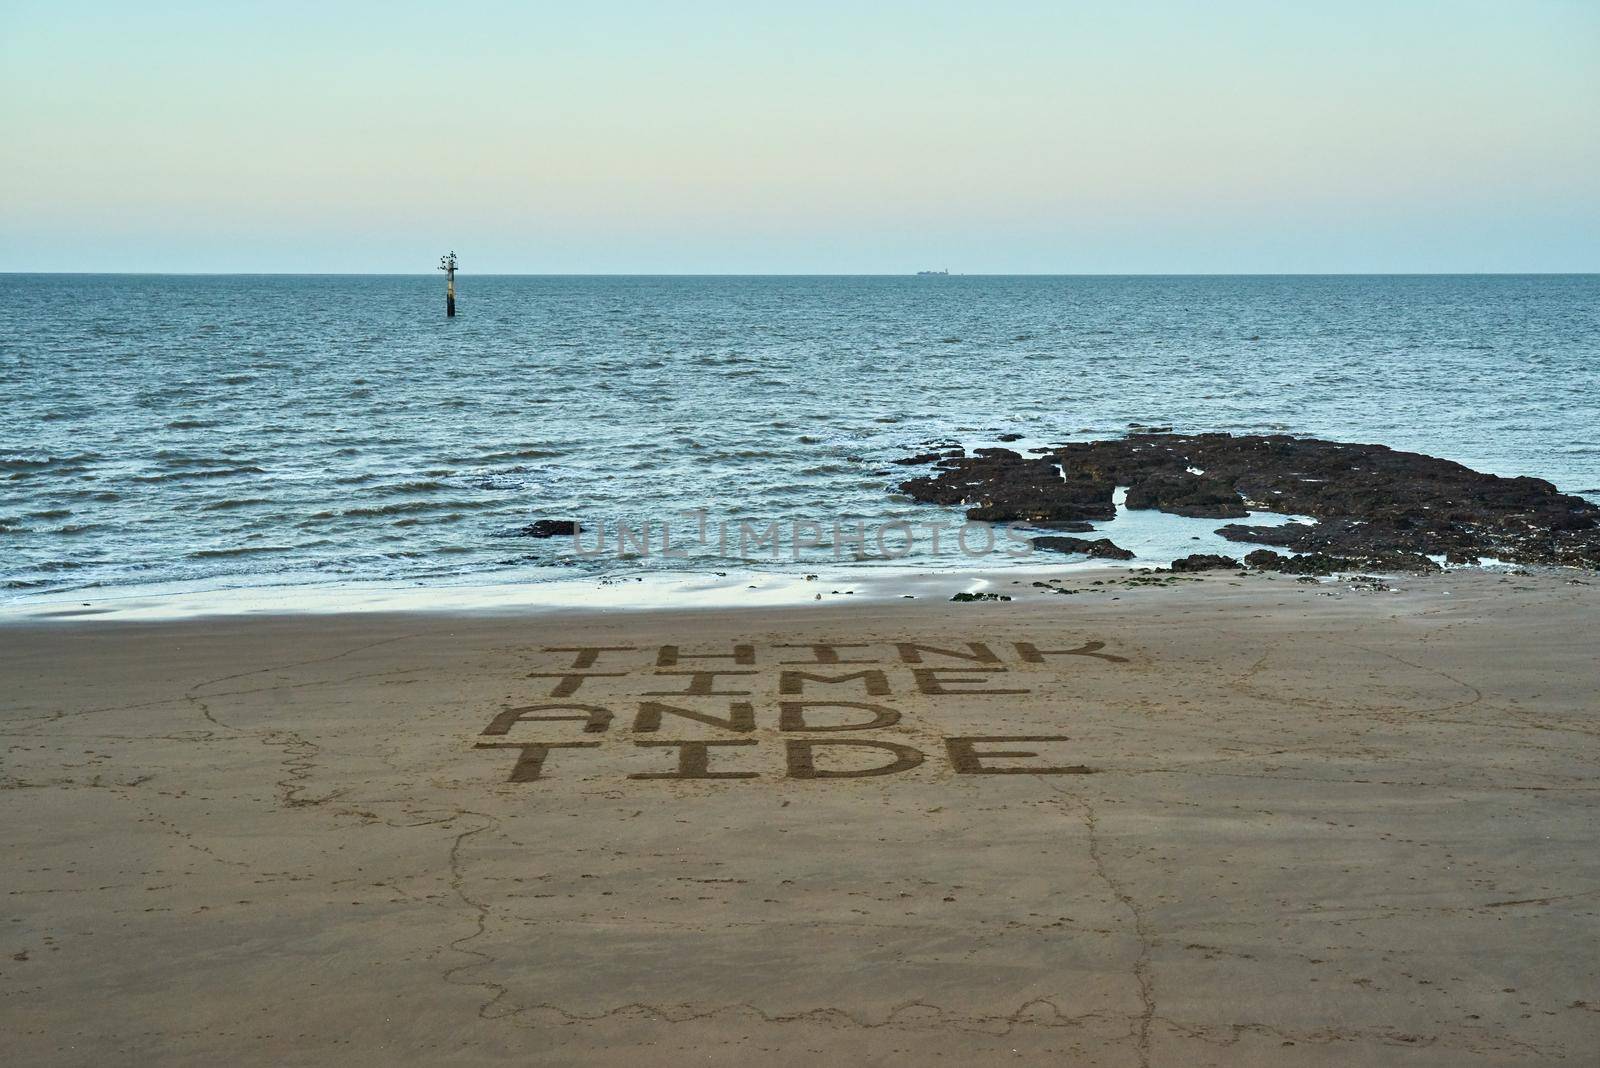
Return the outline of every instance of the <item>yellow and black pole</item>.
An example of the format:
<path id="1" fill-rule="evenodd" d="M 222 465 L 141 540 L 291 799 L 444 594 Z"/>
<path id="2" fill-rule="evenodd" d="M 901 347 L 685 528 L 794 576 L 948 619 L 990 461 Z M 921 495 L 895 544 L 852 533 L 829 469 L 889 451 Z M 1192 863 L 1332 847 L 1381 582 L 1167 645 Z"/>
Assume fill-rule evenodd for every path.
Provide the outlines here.
<path id="1" fill-rule="evenodd" d="M 454 317 L 456 313 L 454 277 L 457 266 L 457 255 L 452 251 L 441 257 L 439 268 L 447 273 L 447 296 L 446 309 L 447 317 Z"/>

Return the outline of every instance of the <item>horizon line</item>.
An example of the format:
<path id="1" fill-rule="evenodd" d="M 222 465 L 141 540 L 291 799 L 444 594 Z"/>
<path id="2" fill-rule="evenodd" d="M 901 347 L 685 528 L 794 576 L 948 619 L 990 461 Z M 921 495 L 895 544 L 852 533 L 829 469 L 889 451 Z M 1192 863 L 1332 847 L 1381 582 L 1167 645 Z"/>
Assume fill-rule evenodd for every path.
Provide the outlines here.
<path id="1" fill-rule="evenodd" d="M 476 273 L 458 268 L 458 274 L 474 277 L 571 278 L 898 278 L 915 277 L 950 278 L 1089 278 L 1184 277 L 1188 278 L 1259 277 L 1580 277 L 1600 275 L 1600 269 L 1592 270 L 1319 271 L 1214 271 L 1032 272 L 848 272 L 558 272 L 489 271 Z M 165 270 L 57 270 L 49 271 L 0 269 L 0 276 L 239 277 L 434 277 L 437 267 L 432 271 L 401 271 Z"/>

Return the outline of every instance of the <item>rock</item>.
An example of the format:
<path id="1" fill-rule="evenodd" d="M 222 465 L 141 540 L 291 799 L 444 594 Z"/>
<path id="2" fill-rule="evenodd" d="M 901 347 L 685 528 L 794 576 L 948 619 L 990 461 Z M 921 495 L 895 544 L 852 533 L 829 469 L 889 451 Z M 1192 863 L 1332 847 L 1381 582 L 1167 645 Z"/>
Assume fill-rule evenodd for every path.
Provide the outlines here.
<path id="1" fill-rule="evenodd" d="M 1286 574 L 1317 576 L 1329 575 L 1337 571 L 1350 571 L 1359 569 L 1360 565 L 1358 561 L 1342 557 L 1331 556 L 1322 553 L 1295 554 L 1287 558 L 1279 565 L 1278 570 Z"/>
<path id="2" fill-rule="evenodd" d="M 1142 431 L 1120 439 L 1064 443 L 1041 455 L 1024 457 L 1005 449 L 944 455 L 927 476 L 906 482 L 900 490 L 917 501 L 966 506 L 968 518 L 998 522 L 1079 523 L 1113 518 L 1113 489 L 1127 485 L 1129 507 L 1151 507 L 1182 515 L 1241 519 L 1250 509 L 1314 517 L 1318 522 L 1270 527 L 1231 523 L 1218 530 L 1226 538 L 1354 561 L 1375 560 L 1370 569 L 1433 570 L 1429 556 L 1462 559 L 1490 556 L 1511 562 L 1600 568 L 1600 506 L 1536 478 L 1509 478 L 1478 472 L 1451 461 L 1371 444 L 1346 443 L 1281 435 L 1175 434 Z"/>
<path id="3" fill-rule="evenodd" d="M 1318 553 L 1299 554 L 1286 557 L 1269 550 L 1258 550 L 1246 555 L 1245 560 L 1250 566 L 1265 570 L 1273 570 L 1284 574 L 1322 576 L 1329 575 L 1337 571 L 1350 571 L 1359 569 L 1360 561 Z"/>
<path id="4" fill-rule="evenodd" d="M 1064 480 L 1052 455 L 1025 458 L 1009 449 L 980 450 L 972 456 L 948 456 L 938 462 L 938 474 L 907 480 L 898 489 L 916 501 L 950 506 L 965 505 L 967 519 L 992 522 L 1024 521 L 1049 524 L 1113 519 L 1116 511 L 1112 499 L 1116 483 L 1091 476 Z"/>
<path id="5" fill-rule="evenodd" d="M 566 520 L 541 519 L 516 531 L 512 536 L 539 538 L 550 538 L 560 536 L 573 536 L 582 530 L 581 526 L 576 521 Z"/>
<path id="6" fill-rule="evenodd" d="M 1004 433 L 997 436 L 997 440 L 1003 442 L 1012 442 L 1023 439 L 1024 435 L 1017 433 Z"/>
<path id="7" fill-rule="evenodd" d="M 954 602 L 1010 601 L 1011 597 L 1007 595 L 1001 595 L 993 593 L 975 593 L 961 592 L 953 596 L 950 600 Z"/>
<path id="8" fill-rule="evenodd" d="M 1180 474 L 1154 474 L 1130 486 L 1125 506 L 1135 509 L 1157 509 L 1176 515 L 1200 518 L 1238 518 L 1250 514 L 1240 495 L 1228 479 L 1198 476 L 1186 471 Z"/>
<path id="9" fill-rule="evenodd" d="M 1245 564 L 1263 570 L 1273 570 L 1288 574 L 1325 576 L 1333 573 L 1370 569 L 1391 573 L 1398 572 L 1431 572 L 1440 570 L 1439 566 L 1427 557 L 1416 553 L 1390 552 L 1368 554 L 1353 558 L 1316 552 L 1285 557 L 1269 550 L 1258 550 L 1246 555 Z"/>
<path id="10" fill-rule="evenodd" d="M 1286 547 L 1295 544 L 1301 535 L 1297 524 L 1286 524 L 1279 526 L 1271 526 L 1236 524 L 1227 524 L 1216 529 L 1216 533 L 1228 540 Z"/>
<path id="11" fill-rule="evenodd" d="M 1234 558 L 1216 554 L 1193 554 L 1173 561 L 1170 570 L 1174 572 L 1194 572 L 1214 570 L 1240 570 L 1244 565 Z"/>
<path id="12" fill-rule="evenodd" d="M 1409 552 L 1386 552 L 1368 555 L 1362 558 L 1361 562 L 1364 567 L 1385 572 L 1420 572 L 1424 573 L 1439 572 L 1441 568 L 1439 564 L 1424 554 Z"/>
<path id="13" fill-rule="evenodd" d="M 1106 538 L 1090 540 L 1072 537 L 1043 536 L 1032 538 L 1033 548 L 1066 553 L 1081 553 L 1097 558 L 1120 560 L 1134 559 L 1135 554 L 1116 545 Z"/>
<path id="14" fill-rule="evenodd" d="M 928 452 L 894 460 L 894 464 L 906 466 L 913 466 L 934 463 L 942 458 L 942 453 Z"/>

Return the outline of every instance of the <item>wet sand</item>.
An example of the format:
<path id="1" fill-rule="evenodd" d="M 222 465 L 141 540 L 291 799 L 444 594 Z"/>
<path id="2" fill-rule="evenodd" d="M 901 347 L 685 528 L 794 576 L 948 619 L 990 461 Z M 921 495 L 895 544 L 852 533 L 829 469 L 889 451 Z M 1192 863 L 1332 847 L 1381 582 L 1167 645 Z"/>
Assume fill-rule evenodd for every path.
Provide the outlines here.
<path id="1" fill-rule="evenodd" d="M 1104 1065 L 1589 1064 L 1600 1045 L 1600 657 L 1600 580 L 1565 571 L 1523 576 L 1464 572 L 1392 581 L 1398 592 L 1226 573 L 1155 588 L 1079 573 L 1070 596 L 1014 585 L 1011 603 L 902 602 L 725 611 L 234 618 L 161 623 L 61 622 L 0 627 L 6 749 L 0 1051 L 10 1064 L 551 1063 L 556 1064 L 1059 1063 Z"/>

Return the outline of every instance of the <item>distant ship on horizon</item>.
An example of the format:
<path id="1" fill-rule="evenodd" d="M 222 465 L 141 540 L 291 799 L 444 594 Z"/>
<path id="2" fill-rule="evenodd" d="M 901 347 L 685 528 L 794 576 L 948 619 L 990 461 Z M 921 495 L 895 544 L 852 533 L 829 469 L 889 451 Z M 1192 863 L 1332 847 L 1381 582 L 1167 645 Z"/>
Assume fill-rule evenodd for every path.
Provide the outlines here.
<path id="1" fill-rule="evenodd" d="M 917 276 L 948 276 L 949 272 L 947 268 L 942 270 L 921 270 L 916 272 Z"/>

